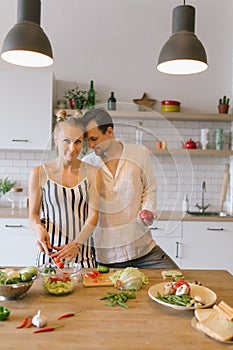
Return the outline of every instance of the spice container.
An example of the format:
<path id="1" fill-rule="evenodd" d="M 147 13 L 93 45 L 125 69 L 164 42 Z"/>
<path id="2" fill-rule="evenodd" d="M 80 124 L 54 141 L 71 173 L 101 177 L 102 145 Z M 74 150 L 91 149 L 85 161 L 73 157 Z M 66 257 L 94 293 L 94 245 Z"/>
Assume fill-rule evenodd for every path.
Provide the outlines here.
<path id="1" fill-rule="evenodd" d="M 11 205 L 12 209 L 20 209 L 25 207 L 26 205 L 26 200 L 23 195 L 23 188 L 12 188 L 10 191 L 10 195 Z"/>
<path id="2" fill-rule="evenodd" d="M 161 104 L 161 111 L 164 112 L 180 112 L 180 103 L 179 101 L 167 100 L 163 100 Z"/>

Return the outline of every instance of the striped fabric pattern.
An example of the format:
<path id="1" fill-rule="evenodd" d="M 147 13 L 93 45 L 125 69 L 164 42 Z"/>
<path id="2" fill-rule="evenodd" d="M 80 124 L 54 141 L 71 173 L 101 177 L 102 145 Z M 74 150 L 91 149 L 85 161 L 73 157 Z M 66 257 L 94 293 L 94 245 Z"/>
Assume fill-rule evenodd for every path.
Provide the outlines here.
<path id="1" fill-rule="evenodd" d="M 51 243 L 52 246 L 59 246 L 64 245 L 75 239 L 77 235 L 81 230 L 84 224 L 88 214 L 88 179 L 86 177 L 74 187 L 70 188 L 61 185 L 49 179 L 49 178 L 45 169 L 47 180 L 42 190 L 41 219 L 44 224 L 47 231 L 50 235 Z M 82 248 L 82 251 L 77 256 L 75 261 L 81 263 L 82 267 L 95 267 L 95 259 L 92 239 L 91 236 Z M 48 261 L 48 257 L 44 254 L 38 251 L 37 264 L 38 266 Z"/>

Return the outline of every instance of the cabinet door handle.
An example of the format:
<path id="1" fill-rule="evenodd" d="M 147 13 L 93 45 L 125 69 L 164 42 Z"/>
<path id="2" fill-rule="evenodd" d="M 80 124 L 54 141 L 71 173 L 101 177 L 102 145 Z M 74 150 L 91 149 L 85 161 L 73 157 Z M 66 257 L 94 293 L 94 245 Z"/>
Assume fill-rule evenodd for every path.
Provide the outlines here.
<path id="1" fill-rule="evenodd" d="M 6 224 L 5 227 L 12 228 L 16 227 L 17 228 L 23 227 L 23 225 L 22 224 L 10 225 Z"/>
<path id="2" fill-rule="evenodd" d="M 225 229 L 221 228 L 211 228 L 207 227 L 207 230 L 214 231 L 222 231 Z"/>
<path id="3" fill-rule="evenodd" d="M 29 142 L 29 140 L 25 139 L 12 139 L 12 142 Z"/>
<path id="4" fill-rule="evenodd" d="M 150 230 L 158 230 L 158 227 L 151 227 Z"/>
<path id="5" fill-rule="evenodd" d="M 174 257 L 179 258 L 179 243 L 177 240 L 176 245 L 176 256 Z"/>

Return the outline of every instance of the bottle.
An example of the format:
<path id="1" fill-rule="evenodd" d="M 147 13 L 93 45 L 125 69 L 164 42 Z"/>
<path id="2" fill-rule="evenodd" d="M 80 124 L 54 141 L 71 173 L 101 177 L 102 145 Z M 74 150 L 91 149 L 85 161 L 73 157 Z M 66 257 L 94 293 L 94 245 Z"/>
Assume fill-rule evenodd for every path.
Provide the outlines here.
<path id="1" fill-rule="evenodd" d="M 185 194 L 182 204 L 182 210 L 185 214 L 189 209 L 189 205 L 188 196 L 189 195 Z"/>
<path id="2" fill-rule="evenodd" d="M 108 100 L 108 110 L 116 110 L 116 98 L 114 96 L 114 92 L 111 92 L 111 94 Z"/>
<path id="3" fill-rule="evenodd" d="M 87 105 L 90 109 L 91 108 L 95 106 L 95 97 L 94 82 L 92 79 L 90 82 L 90 87 L 88 91 L 88 98 Z"/>

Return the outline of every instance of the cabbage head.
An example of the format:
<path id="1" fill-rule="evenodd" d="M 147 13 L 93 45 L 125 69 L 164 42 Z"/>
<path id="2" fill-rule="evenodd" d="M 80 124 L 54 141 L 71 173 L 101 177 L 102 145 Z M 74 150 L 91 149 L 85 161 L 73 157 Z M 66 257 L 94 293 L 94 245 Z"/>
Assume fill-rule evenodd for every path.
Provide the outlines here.
<path id="1" fill-rule="evenodd" d="M 143 286 L 141 285 L 149 283 L 145 275 L 136 268 L 132 267 L 128 267 L 123 270 L 117 272 L 110 277 L 110 278 L 113 282 L 115 287 L 121 290 L 134 290 L 134 291 L 138 290 Z"/>

